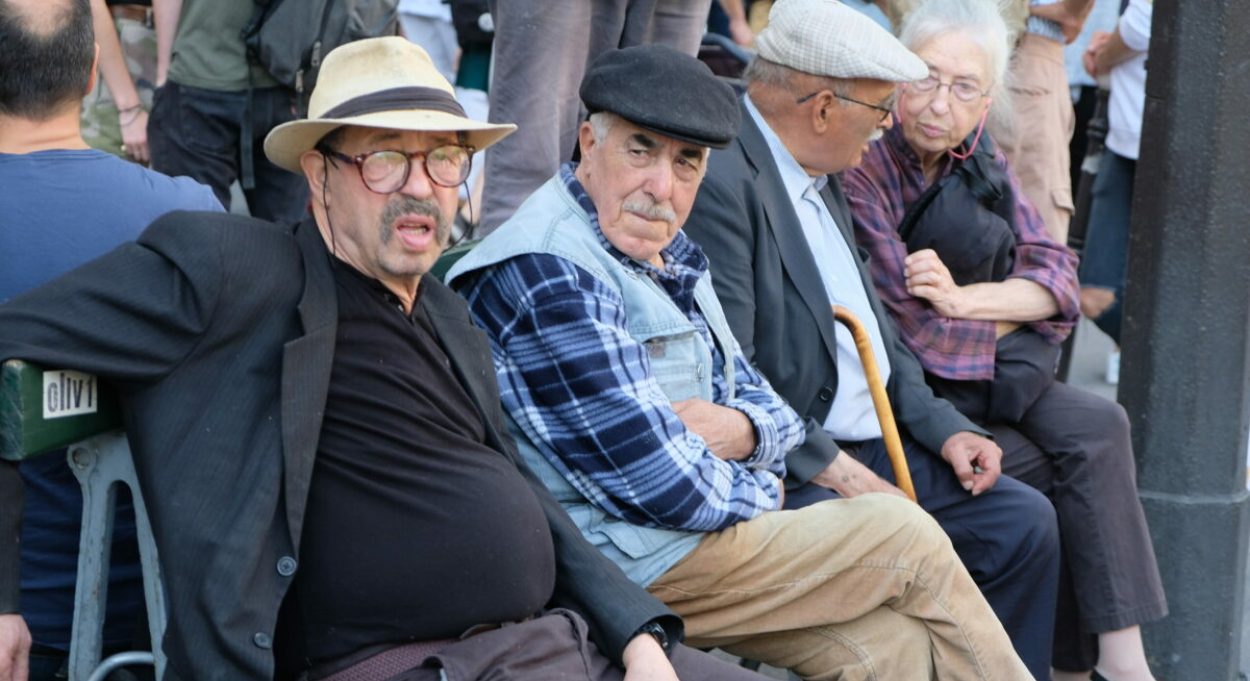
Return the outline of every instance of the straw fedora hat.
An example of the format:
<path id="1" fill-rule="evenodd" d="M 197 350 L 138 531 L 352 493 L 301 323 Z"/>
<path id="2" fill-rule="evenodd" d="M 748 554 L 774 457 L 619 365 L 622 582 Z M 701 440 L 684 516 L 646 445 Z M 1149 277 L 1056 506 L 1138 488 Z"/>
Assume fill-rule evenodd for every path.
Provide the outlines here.
<path id="1" fill-rule="evenodd" d="M 355 41 L 336 48 L 326 56 L 310 100 L 308 118 L 279 125 L 268 134 L 264 143 L 265 154 L 275 165 L 300 174 L 299 157 L 333 129 L 346 125 L 399 130 L 437 132 L 465 132 L 466 143 L 481 151 L 517 129 L 513 124 L 492 124 L 468 118 L 454 96 L 454 89 L 438 71 L 424 50 L 402 37 L 383 37 Z"/>

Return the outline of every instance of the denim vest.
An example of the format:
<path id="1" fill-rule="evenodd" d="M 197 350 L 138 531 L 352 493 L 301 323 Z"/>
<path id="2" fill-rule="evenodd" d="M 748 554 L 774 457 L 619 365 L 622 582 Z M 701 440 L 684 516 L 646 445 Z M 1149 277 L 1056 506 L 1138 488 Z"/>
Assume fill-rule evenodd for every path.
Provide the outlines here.
<path id="1" fill-rule="evenodd" d="M 604 248 L 589 218 L 556 175 L 532 195 L 509 220 L 455 264 L 446 277 L 449 283 L 470 272 L 488 267 L 522 254 L 549 254 L 568 260 L 618 292 L 625 303 L 627 333 L 647 349 L 653 377 L 671 402 L 695 397 L 712 401 L 713 353 L 700 332 L 657 283 L 620 262 Z M 586 538 L 623 569 L 632 580 L 645 586 L 668 570 L 698 544 L 704 533 L 639 526 L 609 515 L 597 507 L 568 482 L 559 468 L 558 455 L 548 444 L 531 442 L 509 413 L 508 424 L 522 457 L 564 507 Z M 721 352 L 723 370 L 732 398 L 734 386 L 733 359 L 738 349 L 706 271 L 695 286 L 694 298 Z"/>

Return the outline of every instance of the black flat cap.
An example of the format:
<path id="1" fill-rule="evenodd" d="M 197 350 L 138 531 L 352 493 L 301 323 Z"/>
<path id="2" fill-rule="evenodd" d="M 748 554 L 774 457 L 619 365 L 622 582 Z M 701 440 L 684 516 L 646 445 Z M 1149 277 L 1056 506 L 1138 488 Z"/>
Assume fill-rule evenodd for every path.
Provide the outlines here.
<path id="1" fill-rule="evenodd" d="M 717 78 L 707 66 L 695 58 L 665 46 L 652 44 L 609 51 L 597 57 L 587 70 L 579 94 L 590 113 L 604 111 L 616 114 L 642 128 L 683 141 L 722 149 L 736 136 L 740 123 L 739 105 L 733 88 Z"/>

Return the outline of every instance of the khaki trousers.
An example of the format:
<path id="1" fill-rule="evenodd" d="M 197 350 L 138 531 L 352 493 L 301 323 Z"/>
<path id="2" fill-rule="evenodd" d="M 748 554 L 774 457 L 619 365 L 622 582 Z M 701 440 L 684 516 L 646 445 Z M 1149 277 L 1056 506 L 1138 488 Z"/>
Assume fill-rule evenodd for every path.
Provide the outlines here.
<path id="1" fill-rule="evenodd" d="M 897 497 L 873 494 L 846 500 L 826 501 L 800 510 L 773 512 L 707 536 L 690 554 L 647 588 L 685 619 L 688 644 L 698 647 L 720 647 L 728 652 L 789 669 L 806 679 L 911 681 L 927 679 L 1030 680 L 1030 676 L 1003 629 L 937 523 L 915 504 Z"/>
<path id="2" fill-rule="evenodd" d="M 1068 225 L 1074 209 L 1071 181 L 1069 144 L 1074 127 L 1075 116 L 1065 70 L 1063 45 L 1050 39 L 1025 33 L 1012 54 L 1010 92 L 1014 120 L 1011 132 L 995 130 L 994 135 L 1020 182 L 1024 193 L 1038 210 L 1051 237 L 1063 245 L 1067 239 Z"/>

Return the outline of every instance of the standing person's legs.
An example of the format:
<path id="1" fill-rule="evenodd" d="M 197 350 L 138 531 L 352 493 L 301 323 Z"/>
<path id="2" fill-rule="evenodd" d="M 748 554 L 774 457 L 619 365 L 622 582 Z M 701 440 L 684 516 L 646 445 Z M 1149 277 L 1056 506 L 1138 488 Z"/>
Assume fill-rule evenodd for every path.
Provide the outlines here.
<path id="1" fill-rule="evenodd" d="M 1168 612 L 1150 536 L 1136 488 L 1135 465 L 1127 416 L 1120 405 L 1066 384 L 1056 383 L 1027 411 L 1016 429 L 1045 453 L 1053 469 L 1048 492 L 1055 504 L 1074 586 L 1080 631 L 1099 634 L 1118 631 L 1163 617 Z M 1055 656 L 1056 669 L 1089 670 L 1088 658 L 1065 659 Z M 1026 481 L 1046 484 L 1045 474 L 1020 471 Z"/>
<path id="2" fill-rule="evenodd" d="M 273 164 L 264 153 L 263 146 L 264 138 L 272 128 L 298 118 L 297 95 L 284 87 L 258 89 L 253 91 L 253 111 L 252 126 L 253 134 L 252 155 L 255 185 L 251 190 L 244 189 L 251 215 L 263 219 L 284 223 L 292 223 L 302 220 L 307 212 L 309 197 L 308 183 L 302 175 L 290 172 Z"/>
<path id="3" fill-rule="evenodd" d="M 491 147 L 486 154 L 483 208 L 478 234 L 483 237 L 507 219 L 525 199 L 570 158 L 576 139 L 581 105 L 578 90 L 591 48 L 591 15 L 623 5 L 625 0 L 602 0 L 591 3 L 580 0 L 537 2 L 501 2 L 494 0 L 490 4 L 496 28 L 490 94 L 490 123 L 516 123 L 519 130 Z"/>
<path id="4" fill-rule="evenodd" d="M 903 440 L 919 504 L 934 517 L 949 536 L 959 556 L 1002 623 L 1021 658 L 1039 681 L 1049 677 L 1059 566 L 1059 540 L 1053 506 L 1041 493 L 1004 474 L 991 489 L 975 497 L 964 490 L 948 464 L 935 453 L 929 452 L 909 438 Z M 893 483 L 895 478 L 882 440 L 872 440 L 859 447 L 857 458 L 883 478 Z"/>
<path id="5" fill-rule="evenodd" d="M 1121 314 L 1126 272 L 1133 189 L 1136 162 L 1105 149 L 1094 186 L 1084 255 L 1080 269 L 1082 312 L 1093 321 L 1119 345 L 1120 340 Z"/>
<path id="6" fill-rule="evenodd" d="M 211 188 L 223 207 L 230 208 L 230 187 L 237 177 L 240 125 L 245 107 L 245 93 L 216 91 L 190 87 L 169 81 L 155 92 L 148 128 L 148 137 L 153 169 L 170 176 L 187 176 Z"/>
<path id="7" fill-rule="evenodd" d="M 456 63 L 459 50 L 455 29 L 449 18 L 403 12 L 398 16 L 406 38 L 426 51 L 437 69 L 451 84 L 456 81 Z"/>
<path id="8" fill-rule="evenodd" d="M 1011 92 L 1014 125 L 1010 135 L 995 129 L 995 138 L 1008 158 L 1025 194 L 1038 210 L 1051 236 L 1060 243 L 1066 243 L 1068 226 L 1073 210 L 1068 147 L 1074 125 L 1074 115 L 1063 58 L 1063 46 L 1052 40 L 1025 33 L 1014 51 L 1011 64 L 1012 85 Z"/>
<path id="9" fill-rule="evenodd" d="M 707 536 L 694 551 L 647 588 L 686 620 L 687 640 L 696 647 L 715 646 L 778 666 L 787 666 L 807 679 L 926 679 L 935 663 L 942 679 L 1029 679 L 1000 623 L 951 549 L 950 541 L 933 520 L 913 503 L 885 495 L 867 495 L 851 500 L 830 501 L 796 511 L 771 512 Z M 922 631 L 903 619 L 921 623 Z"/>
<path id="10" fill-rule="evenodd" d="M 711 0 L 657 0 L 652 20 L 650 42 L 667 45 L 692 56 L 696 56 L 703 36 L 705 32 Z"/>

